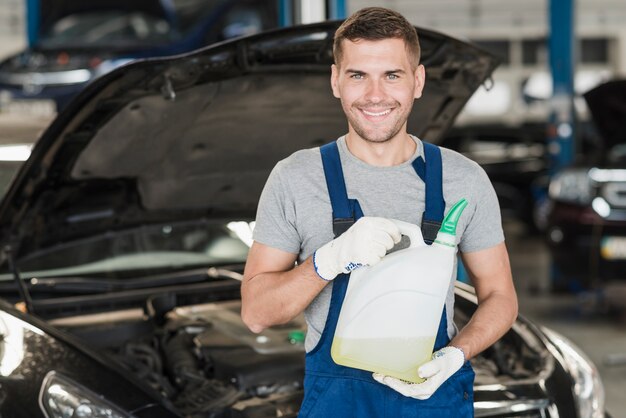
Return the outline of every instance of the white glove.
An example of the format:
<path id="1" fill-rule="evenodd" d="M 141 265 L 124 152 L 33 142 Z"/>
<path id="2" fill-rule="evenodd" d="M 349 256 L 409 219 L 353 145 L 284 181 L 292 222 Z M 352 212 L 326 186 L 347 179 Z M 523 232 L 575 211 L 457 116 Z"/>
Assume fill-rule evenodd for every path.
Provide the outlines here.
<path id="1" fill-rule="evenodd" d="M 316 271 L 321 278 L 328 281 L 333 280 L 339 273 L 347 273 L 363 265 L 373 265 L 379 262 L 392 247 L 401 240 L 401 234 L 399 229 L 391 220 L 377 217 L 362 217 L 340 236 L 321 247 L 313 254 L 313 261 Z"/>
<path id="2" fill-rule="evenodd" d="M 378 373 L 373 373 L 373 378 L 380 383 L 384 384 L 395 390 L 404 396 L 422 400 L 429 399 L 442 384 L 462 367 L 465 361 L 465 357 L 462 350 L 453 346 L 447 346 L 433 353 L 432 360 L 422 365 L 418 370 L 418 375 L 426 380 L 421 383 L 408 383 L 396 378 Z"/>

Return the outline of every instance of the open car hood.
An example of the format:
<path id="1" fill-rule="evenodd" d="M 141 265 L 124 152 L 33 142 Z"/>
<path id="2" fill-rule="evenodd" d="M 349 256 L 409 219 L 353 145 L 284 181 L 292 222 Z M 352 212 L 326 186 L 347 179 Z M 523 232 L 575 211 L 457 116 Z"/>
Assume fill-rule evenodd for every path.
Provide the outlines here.
<path id="1" fill-rule="evenodd" d="M 584 94 L 584 97 L 587 103 L 594 122 L 605 143 L 607 150 L 616 145 L 626 143 L 626 124 L 623 123 L 626 118 L 626 80 L 614 80 L 600 85 Z"/>
<path id="2" fill-rule="evenodd" d="M 276 30 L 219 44 L 178 57 L 139 61 L 115 70 L 91 84 L 61 113 L 42 136 L 0 205 L 0 233 L 4 242 L 10 242 L 17 259 L 31 252 L 75 239 L 142 224 L 206 217 L 253 218 L 262 188 L 270 171 L 277 161 L 299 149 L 318 146 L 335 139 L 347 131 L 347 124 L 339 101 L 333 97 L 329 84 L 333 35 L 340 22 L 323 23 Z M 423 97 L 416 101 L 409 122 L 409 131 L 431 142 L 437 142 L 472 94 L 491 73 L 497 64 L 491 55 L 473 46 L 437 33 L 418 28 L 427 75 Z"/>

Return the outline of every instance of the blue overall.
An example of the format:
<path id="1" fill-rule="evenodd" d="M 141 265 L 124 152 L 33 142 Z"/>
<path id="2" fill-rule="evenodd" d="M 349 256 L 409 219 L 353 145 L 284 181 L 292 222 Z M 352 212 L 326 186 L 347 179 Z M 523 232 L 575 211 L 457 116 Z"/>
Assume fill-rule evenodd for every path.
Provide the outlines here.
<path id="1" fill-rule="evenodd" d="M 473 387 L 474 373 L 468 361 L 428 399 L 423 401 L 405 397 L 392 389 L 373 380 L 371 372 L 337 365 L 332 360 L 330 350 L 338 318 L 349 280 L 349 274 L 342 274 L 334 279 L 330 306 L 324 330 L 316 347 L 306 355 L 306 364 L 304 384 L 304 397 L 299 414 L 299 418 L 360 418 L 473 417 Z M 422 226 L 425 242 L 432 244 L 444 215 L 445 204 L 443 199 L 441 157 L 439 147 L 424 142 L 425 161 L 418 157 L 412 164 L 418 175 L 425 183 L 426 198 Z M 336 141 L 321 147 L 322 160 L 333 212 L 333 227 L 335 236 L 340 235 L 363 215 L 358 201 L 348 198 Z M 435 341 L 435 351 L 449 344 L 445 307 Z"/>

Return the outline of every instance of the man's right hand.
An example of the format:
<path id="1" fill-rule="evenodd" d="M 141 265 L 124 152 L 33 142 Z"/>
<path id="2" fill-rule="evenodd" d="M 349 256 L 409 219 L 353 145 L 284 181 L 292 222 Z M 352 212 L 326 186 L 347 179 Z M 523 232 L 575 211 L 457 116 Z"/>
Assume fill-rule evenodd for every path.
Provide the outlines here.
<path id="1" fill-rule="evenodd" d="M 400 230 L 391 220 L 377 217 L 362 217 L 344 233 L 332 241 L 319 248 L 313 255 L 314 266 L 317 273 L 321 278 L 327 281 L 332 280 L 341 273 L 347 273 L 363 265 L 373 265 L 379 262 L 385 255 L 401 238 Z"/>

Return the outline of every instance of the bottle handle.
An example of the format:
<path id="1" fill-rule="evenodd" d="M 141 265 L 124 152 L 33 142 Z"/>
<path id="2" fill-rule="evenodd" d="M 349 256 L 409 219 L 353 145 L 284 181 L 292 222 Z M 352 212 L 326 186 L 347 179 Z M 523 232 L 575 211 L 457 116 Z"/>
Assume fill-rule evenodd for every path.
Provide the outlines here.
<path id="1" fill-rule="evenodd" d="M 427 245 L 424 241 L 423 236 L 421 230 L 419 226 L 411 223 L 398 220 L 394 219 L 390 219 L 399 229 L 402 235 L 409 237 L 410 243 L 408 248 L 412 248 Z"/>

